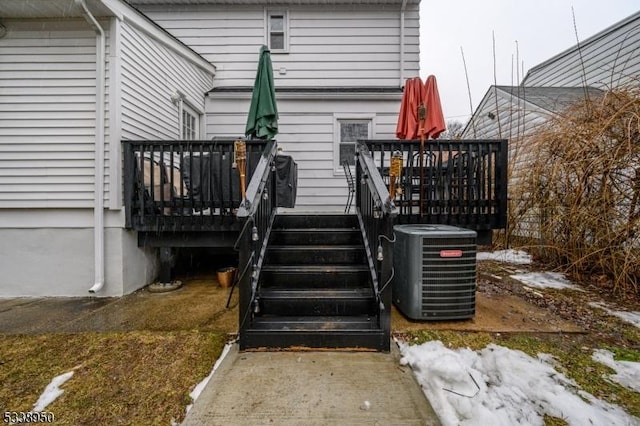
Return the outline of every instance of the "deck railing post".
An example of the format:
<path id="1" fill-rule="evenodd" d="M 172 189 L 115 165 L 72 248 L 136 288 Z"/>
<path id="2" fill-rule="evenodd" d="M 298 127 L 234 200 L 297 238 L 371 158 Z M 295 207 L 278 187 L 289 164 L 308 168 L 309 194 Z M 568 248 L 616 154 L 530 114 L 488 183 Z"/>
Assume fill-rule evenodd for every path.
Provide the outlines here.
<path id="1" fill-rule="evenodd" d="M 125 219 L 125 227 L 130 230 L 133 226 L 132 215 L 133 212 L 135 176 L 135 159 L 133 151 L 133 147 L 131 143 L 126 140 L 123 145 L 124 161 L 124 197 Z"/>

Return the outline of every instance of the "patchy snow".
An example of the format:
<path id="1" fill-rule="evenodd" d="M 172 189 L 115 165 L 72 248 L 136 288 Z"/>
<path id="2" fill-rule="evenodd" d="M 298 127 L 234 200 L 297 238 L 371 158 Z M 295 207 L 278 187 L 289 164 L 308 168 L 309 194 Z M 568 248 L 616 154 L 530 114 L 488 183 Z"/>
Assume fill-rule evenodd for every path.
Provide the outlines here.
<path id="1" fill-rule="evenodd" d="M 234 343 L 229 343 L 225 345 L 220 356 L 215 363 L 209 375 L 196 385 L 194 389 L 190 394 L 190 396 L 194 402 L 195 402 L 210 380 L 213 376 L 213 375 L 220 365 L 230 350 Z M 193 404 L 189 404 L 186 409 L 187 412 L 192 408 Z"/>
<path id="2" fill-rule="evenodd" d="M 523 251 L 517 250 L 509 249 L 507 250 L 503 250 L 491 252 L 478 252 L 476 256 L 478 261 L 483 260 L 493 260 L 507 263 L 516 264 L 532 264 L 532 259 L 531 255 Z"/>
<path id="3" fill-rule="evenodd" d="M 532 273 L 527 273 L 511 275 L 511 278 L 515 279 L 527 285 L 541 289 L 543 288 L 566 289 L 572 289 L 576 290 L 580 289 L 577 287 L 567 279 L 564 274 L 555 272 L 530 272 Z"/>
<path id="4" fill-rule="evenodd" d="M 34 406 L 32 412 L 40 412 L 45 410 L 47 406 L 53 402 L 60 396 L 64 393 L 64 390 L 60 389 L 60 385 L 61 386 L 72 377 L 74 373 L 73 371 L 70 371 L 61 375 L 54 377 L 51 382 L 47 385 L 45 389 Z"/>
<path id="5" fill-rule="evenodd" d="M 544 425 L 544 413 L 564 420 L 570 425 L 639 425 L 640 420 L 629 415 L 619 407 L 599 400 L 580 389 L 576 383 L 554 369 L 552 356 L 543 355 L 533 359 L 522 352 L 491 344 L 478 352 L 467 349 L 450 350 L 437 340 L 420 345 L 412 346 L 400 342 L 401 364 L 410 366 L 443 425 L 465 425 L 469 426 L 526 424 L 531 425 Z"/>
<path id="6" fill-rule="evenodd" d="M 622 361 L 618 361 L 614 360 L 614 354 L 607 350 L 600 349 L 594 351 L 592 359 L 603 364 L 616 371 L 616 374 L 608 376 L 609 379 L 636 392 L 640 392 L 640 362 Z"/>
<path id="7" fill-rule="evenodd" d="M 639 328 L 640 328 L 640 312 L 632 311 L 616 311 L 609 308 L 605 303 L 601 302 L 592 302 L 588 305 L 604 310 L 611 315 L 615 316 Z"/>

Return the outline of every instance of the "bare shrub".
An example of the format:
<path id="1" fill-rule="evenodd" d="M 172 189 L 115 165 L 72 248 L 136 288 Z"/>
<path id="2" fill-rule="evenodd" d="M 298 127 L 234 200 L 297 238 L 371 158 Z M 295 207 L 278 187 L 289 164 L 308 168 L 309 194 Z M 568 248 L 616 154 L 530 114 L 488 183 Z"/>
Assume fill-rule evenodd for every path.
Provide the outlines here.
<path id="1" fill-rule="evenodd" d="M 529 236 L 538 240 L 538 255 L 548 262 L 565 267 L 572 275 L 597 277 L 600 281 L 612 283 L 615 292 L 639 295 L 640 272 L 640 91 L 636 89 L 608 92 L 598 99 L 588 99 L 571 107 L 560 116 L 553 118 L 527 138 L 526 169 L 511 191 L 520 200 L 513 213 L 514 223 L 533 220 L 535 229 L 529 229 Z"/>

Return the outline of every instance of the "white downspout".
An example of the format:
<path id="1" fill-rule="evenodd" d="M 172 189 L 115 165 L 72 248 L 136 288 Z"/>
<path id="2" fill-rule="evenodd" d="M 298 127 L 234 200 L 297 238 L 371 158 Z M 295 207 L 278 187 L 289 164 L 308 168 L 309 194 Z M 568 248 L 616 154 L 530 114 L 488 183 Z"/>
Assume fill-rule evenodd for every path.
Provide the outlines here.
<path id="1" fill-rule="evenodd" d="M 405 49 L 405 12 L 407 0 L 403 0 L 401 7 L 400 16 L 400 47 L 399 70 L 399 87 L 402 87 L 404 84 L 404 71 Z"/>
<path id="2" fill-rule="evenodd" d="M 105 71 L 106 51 L 105 34 L 102 28 L 86 6 L 85 0 L 75 0 L 76 4 L 82 7 L 84 17 L 96 33 L 96 100 L 95 139 L 94 194 L 94 284 L 89 290 L 90 294 L 98 292 L 104 287 L 104 271 L 105 267 L 104 238 L 105 231 L 104 224 L 104 160 L 105 138 Z"/>

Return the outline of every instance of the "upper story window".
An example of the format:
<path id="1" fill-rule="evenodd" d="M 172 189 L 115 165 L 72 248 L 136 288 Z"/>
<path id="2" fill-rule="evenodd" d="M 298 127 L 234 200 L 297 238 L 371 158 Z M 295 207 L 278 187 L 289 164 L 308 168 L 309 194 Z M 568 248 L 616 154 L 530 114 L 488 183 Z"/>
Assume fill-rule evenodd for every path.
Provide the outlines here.
<path id="1" fill-rule="evenodd" d="M 186 104 L 187 103 L 182 102 L 182 123 L 181 136 L 183 140 L 194 140 L 198 139 L 199 133 L 199 114 L 193 109 Z"/>
<path id="2" fill-rule="evenodd" d="M 288 16 L 287 12 L 283 11 L 274 12 L 270 10 L 267 14 L 267 20 L 266 24 L 267 32 L 267 43 L 271 51 L 276 53 L 281 52 L 288 52 L 289 45 Z"/>

